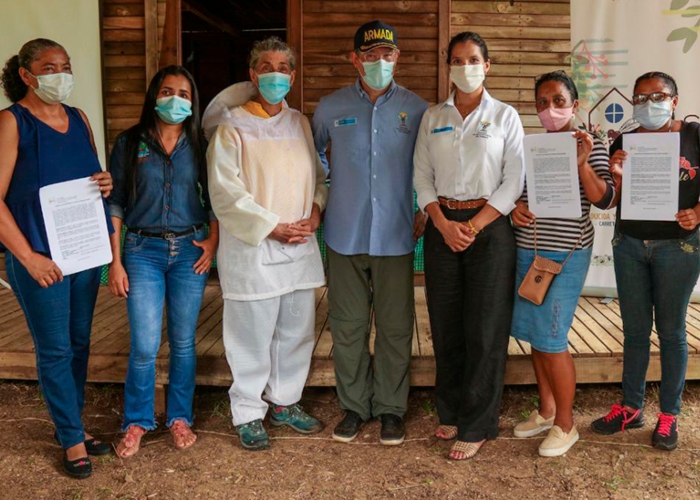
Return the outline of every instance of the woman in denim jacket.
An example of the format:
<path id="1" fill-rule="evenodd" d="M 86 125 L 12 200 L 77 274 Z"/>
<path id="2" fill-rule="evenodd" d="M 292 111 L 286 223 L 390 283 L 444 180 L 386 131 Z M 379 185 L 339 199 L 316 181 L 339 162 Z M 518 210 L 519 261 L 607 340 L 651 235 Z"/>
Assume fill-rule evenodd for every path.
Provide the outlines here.
<path id="1" fill-rule="evenodd" d="M 170 346 L 170 366 L 167 405 L 167 423 L 177 449 L 187 448 L 197 440 L 191 429 L 196 360 L 195 331 L 207 276 L 218 245 L 218 224 L 209 208 L 207 188 L 204 139 L 199 128 L 199 107 L 197 90 L 191 74 L 180 66 L 169 66 L 158 72 L 150 83 L 139 123 L 119 136 L 112 151 L 110 165 L 115 187 L 109 206 L 115 230 L 112 240 L 114 259 L 109 271 L 109 287 L 113 294 L 126 298 L 131 332 L 131 344 L 125 389 L 124 436 L 117 448 L 119 457 L 128 457 L 138 452 L 142 435 L 156 427 L 154 416 L 155 361 L 161 342 L 163 305 L 166 304 L 168 337 Z M 120 246 L 122 224 L 127 228 L 122 256 Z M 204 226 L 208 221 L 210 225 L 209 237 L 205 233 Z"/>

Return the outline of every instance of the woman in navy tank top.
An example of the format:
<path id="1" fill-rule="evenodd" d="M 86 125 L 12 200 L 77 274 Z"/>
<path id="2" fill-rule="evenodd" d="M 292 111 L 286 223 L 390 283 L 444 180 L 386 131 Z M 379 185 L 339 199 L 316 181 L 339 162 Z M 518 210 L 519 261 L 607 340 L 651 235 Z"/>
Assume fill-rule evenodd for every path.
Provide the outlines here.
<path id="1" fill-rule="evenodd" d="M 69 95 L 74 85 L 69 55 L 60 44 L 46 39 L 36 39 L 26 43 L 17 54 L 7 61 L 0 77 L 4 92 L 13 105 L 0 112 L 0 251 L 5 250 L 8 277 L 14 293 L 24 312 L 35 345 L 38 379 L 56 430 L 55 437 L 63 449 L 63 468 L 71 477 L 86 478 L 91 474 L 92 467 L 88 455 L 102 455 L 110 452 L 109 446 L 93 437 L 84 430 L 81 417 L 88 360 L 91 326 L 100 278 L 100 267 L 64 277 L 51 257 L 39 200 L 39 189 L 44 186 L 65 181 L 89 177 L 98 185 L 105 198 L 112 190 L 111 174 L 101 171 L 88 121 L 83 111 L 61 104 Z"/>

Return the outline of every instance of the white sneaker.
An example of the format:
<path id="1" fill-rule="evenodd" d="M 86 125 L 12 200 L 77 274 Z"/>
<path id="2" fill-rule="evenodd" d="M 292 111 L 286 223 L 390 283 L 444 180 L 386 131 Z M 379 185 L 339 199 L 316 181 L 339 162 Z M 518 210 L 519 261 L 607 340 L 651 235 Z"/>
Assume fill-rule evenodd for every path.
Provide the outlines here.
<path id="1" fill-rule="evenodd" d="M 559 426 L 554 425 L 548 435 L 540 445 L 539 450 L 540 456 L 547 457 L 555 457 L 563 455 L 579 440 L 579 433 L 574 425 L 569 433 L 565 433 Z"/>
<path id="2" fill-rule="evenodd" d="M 545 419 L 539 415 L 538 411 L 536 410 L 532 412 L 527 420 L 516 425 L 514 429 L 514 433 L 515 437 L 522 438 L 532 437 L 552 428 L 554 420 L 554 416 L 548 419 Z"/>

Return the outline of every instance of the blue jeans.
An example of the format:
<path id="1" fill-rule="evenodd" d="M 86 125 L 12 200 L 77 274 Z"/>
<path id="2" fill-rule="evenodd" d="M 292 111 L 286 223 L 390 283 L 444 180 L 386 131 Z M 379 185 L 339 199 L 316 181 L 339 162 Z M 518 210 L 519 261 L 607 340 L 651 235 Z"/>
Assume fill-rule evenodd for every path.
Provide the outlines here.
<path id="1" fill-rule="evenodd" d="M 208 274 L 197 275 L 192 267 L 202 254 L 202 250 L 192 244 L 193 240 L 203 240 L 205 236 L 203 229 L 194 234 L 170 240 L 140 236 L 127 232 L 124 245 L 123 260 L 129 281 L 129 293 L 127 304 L 130 327 L 131 344 L 125 389 L 124 431 L 134 424 L 150 431 L 156 427 L 154 415 L 154 398 L 156 367 L 156 357 L 161 345 L 163 306 L 167 305 L 167 330 L 170 353 L 169 383 L 167 397 L 167 425 L 171 426 L 175 420 L 182 420 L 191 426 L 193 418 L 192 406 L 195 384 L 196 356 L 195 347 L 195 334 L 202 298 Z"/>
<path id="2" fill-rule="evenodd" d="M 8 251 L 6 255 L 6 265 L 10 284 L 25 315 L 35 346 L 38 381 L 46 401 L 48 410 L 55 425 L 61 445 L 65 450 L 84 441 L 84 431 L 81 418 L 84 402 L 84 390 L 87 373 L 91 327 L 100 279 L 100 267 L 64 277 L 63 281 L 43 289 L 31 276 L 24 266 Z"/>
<path id="3" fill-rule="evenodd" d="M 623 404 L 636 409 L 643 408 L 645 389 L 645 378 L 650 358 L 650 338 L 654 314 L 660 345 L 661 371 L 660 408 L 662 412 L 677 415 L 680 411 L 682 391 L 684 386 L 688 355 L 685 318 L 690 296 L 700 273 L 700 239 L 697 231 L 685 239 L 657 240 L 641 240 L 625 235 L 616 235 L 613 241 L 613 255 L 624 333 Z"/>

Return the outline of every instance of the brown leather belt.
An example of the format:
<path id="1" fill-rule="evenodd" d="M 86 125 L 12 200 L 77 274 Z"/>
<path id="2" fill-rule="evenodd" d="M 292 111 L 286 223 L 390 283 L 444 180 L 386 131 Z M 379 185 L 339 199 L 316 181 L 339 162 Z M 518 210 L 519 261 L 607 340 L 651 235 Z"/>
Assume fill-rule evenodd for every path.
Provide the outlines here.
<path id="1" fill-rule="evenodd" d="M 480 208 L 487 204 L 487 200 L 485 199 L 467 200 L 463 201 L 445 198 L 443 197 L 438 197 L 439 204 L 451 210 L 458 210 L 473 209 Z"/>

